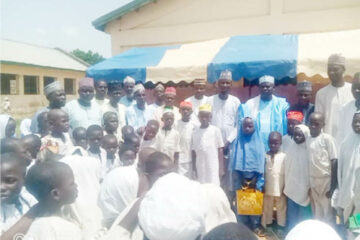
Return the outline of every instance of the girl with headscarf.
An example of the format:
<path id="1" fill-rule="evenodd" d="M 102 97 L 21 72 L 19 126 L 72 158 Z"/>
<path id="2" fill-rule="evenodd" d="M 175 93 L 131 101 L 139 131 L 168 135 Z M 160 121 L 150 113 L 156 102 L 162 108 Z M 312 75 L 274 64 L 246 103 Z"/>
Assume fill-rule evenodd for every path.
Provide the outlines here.
<path id="1" fill-rule="evenodd" d="M 1 114 L 0 117 L 0 139 L 7 137 L 7 138 L 12 137 L 15 135 L 16 123 L 16 121 L 10 116 L 6 114 Z"/>
<path id="2" fill-rule="evenodd" d="M 294 130 L 293 142 L 291 142 L 284 160 L 285 164 L 285 182 L 284 193 L 287 197 L 287 226 L 289 230 L 296 225 L 299 221 L 305 220 L 308 216 L 310 200 L 309 195 L 310 184 L 309 181 L 309 156 L 306 145 L 306 139 L 310 137 L 310 131 L 308 127 L 304 125 L 297 125 Z"/>
<path id="3" fill-rule="evenodd" d="M 252 189 L 262 191 L 264 182 L 265 149 L 255 121 L 249 117 L 245 117 L 242 119 L 239 118 L 237 136 L 231 147 L 231 152 L 230 171 L 233 171 L 233 186 L 235 191 L 241 189 Z M 256 215 L 248 216 L 250 215 L 238 215 L 239 220 L 241 221 L 257 234 L 257 235 L 262 236 L 264 235 L 264 229 L 260 223 L 260 216 Z M 242 107 L 240 105 L 238 113 L 242 111 Z"/>

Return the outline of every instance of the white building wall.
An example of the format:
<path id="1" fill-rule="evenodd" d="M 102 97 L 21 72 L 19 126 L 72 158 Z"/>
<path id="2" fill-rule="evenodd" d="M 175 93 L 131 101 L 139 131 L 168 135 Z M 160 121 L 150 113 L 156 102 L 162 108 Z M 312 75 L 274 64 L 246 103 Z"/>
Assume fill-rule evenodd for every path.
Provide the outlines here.
<path id="1" fill-rule="evenodd" d="M 105 31 L 111 35 L 112 43 L 112 54 L 116 55 L 129 48 L 134 47 L 179 44 L 213 39 L 237 35 L 270 34 L 322 32 L 329 31 L 336 31 L 360 28 L 360 0 L 158 0 L 107 24 Z"/>

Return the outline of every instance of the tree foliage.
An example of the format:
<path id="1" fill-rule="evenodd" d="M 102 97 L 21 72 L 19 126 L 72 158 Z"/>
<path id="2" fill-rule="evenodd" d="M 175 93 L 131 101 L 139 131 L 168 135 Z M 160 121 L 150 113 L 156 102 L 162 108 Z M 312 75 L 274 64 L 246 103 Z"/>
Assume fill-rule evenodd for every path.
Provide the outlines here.
<path id="1" fill-rule="evenodd" d="M 105 60 L 105 58 L 101 55 L 97 53 L 95 53 L 90 50 L 86 52 L 79 49 L 75 49 L 70 53 L 77 57 L 81 59 L 91 65 L 93 65 L 101 61 Z"/>

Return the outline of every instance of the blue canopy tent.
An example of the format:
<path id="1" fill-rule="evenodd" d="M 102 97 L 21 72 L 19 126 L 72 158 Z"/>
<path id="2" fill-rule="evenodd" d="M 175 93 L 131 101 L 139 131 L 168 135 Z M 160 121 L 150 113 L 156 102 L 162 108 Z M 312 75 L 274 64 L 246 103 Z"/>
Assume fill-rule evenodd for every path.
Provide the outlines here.
<path id="1" fill-rule="evenodd" d="M 150 82 L 155 84 L 159 82 L 165 83 L 172 82 L 176 84 L 182 82 L 190 83 L 197 78 L 205 78 L 211 83 L 216 81 L 222 70 L 229 69 L 233 74 L 233 80 L 238 81 L 243 78 L 250 82 L 264 75 L 273 75 L 277 82 L 286 83 L 290 79 L 296 78 L 297 74 L 302 73 L 310 77 L 316 74 L 327 78 L 326 67 L 327 59 L 330 54 L 340 52 L 348 59 L 347 66 L 347 73 L 351 75 L 358 71 L 357 67 L 360 63 L 360 50 L 356 45 L 360 40 L 360 30 L 354 30 L 344 32 L 290 35 L 271 35 L 237 36 L 201 42 L 171 46 L 136 48 L 131 49 L 88 68 L 86 75 L 95 79 L 115 80 L 121 81 L 127 76 L 134 77 L 136 81 L 146 83 Z"/>

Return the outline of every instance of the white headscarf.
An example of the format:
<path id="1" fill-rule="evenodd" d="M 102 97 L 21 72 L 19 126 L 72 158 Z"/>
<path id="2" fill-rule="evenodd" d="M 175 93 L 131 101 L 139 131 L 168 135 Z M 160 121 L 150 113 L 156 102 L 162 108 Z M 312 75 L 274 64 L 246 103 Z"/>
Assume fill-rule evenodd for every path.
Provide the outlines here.
<path id="1" fill-rule="evenodd" d="M 5 130 L 7 125 L 10 118 L 10 116 L 6 114 L 1 114 L 0 117 L 0 139 L 4 138 L 5 136 Z"/>
<path id="2" fill-rule="evenodd" d="M 307 220 L 300 223 L 293 228 L 288 234 L 285 239 L 286 240 L 341 240 L 341 239 L 338 235 L 334 229 L 333 229 L 327 224 L 323 222 L 316 220 Z"/>
<path id="3" fill-rule="evenodd" d="M 194 240 L 205 231 L 206 202 L 201 191 L 200 184 L 176 173 L 170 173 L 159 179 L 145 196 L 140 206 L 138 215 L 139 223 L 145 234 L 150 240 Z"/>

